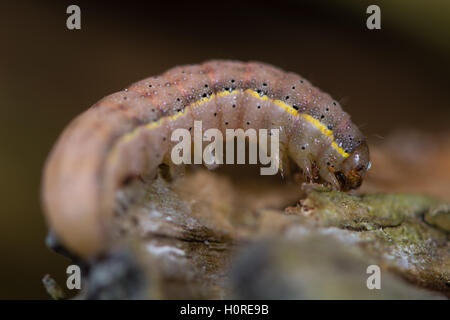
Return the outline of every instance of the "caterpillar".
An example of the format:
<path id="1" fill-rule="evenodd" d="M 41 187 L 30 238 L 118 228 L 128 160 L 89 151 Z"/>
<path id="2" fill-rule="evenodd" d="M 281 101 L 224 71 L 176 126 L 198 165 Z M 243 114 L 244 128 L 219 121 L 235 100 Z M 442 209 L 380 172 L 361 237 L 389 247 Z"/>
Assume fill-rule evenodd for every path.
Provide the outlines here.
<path id="1" fill-rule="evenodd" d="M 72 121 L 66 128 L 51 151 L 44 168 L 42 193 L 44 210 L 48 222 L 65 245 L 80 256 L 96 255 L 106 248 L 108 241 L 108 229 L 114 208 L 116 193 L 126 180 L 132 177 L 155 174 L 158 166 L 168 161 L 171 146 L 170 133 L 177 128 L 191 129 L 195 120 L 202 120 L 204 128 L 216 128 L 223 131 L 228 128 L 280 128 L 279 140 L 283 148 L 280 152 L 295 162 L 309 181 L 321 181 L 333 188 L 345 191 L 359 187 L 367 170 L 370 166 L 368 146 L 363 135 L 337 101 L 313 86 L 305 78 L 263 63 L 213 60 L 197 65 L 178 66 L 159 76 L 147 78 L 102 99 Z"/>

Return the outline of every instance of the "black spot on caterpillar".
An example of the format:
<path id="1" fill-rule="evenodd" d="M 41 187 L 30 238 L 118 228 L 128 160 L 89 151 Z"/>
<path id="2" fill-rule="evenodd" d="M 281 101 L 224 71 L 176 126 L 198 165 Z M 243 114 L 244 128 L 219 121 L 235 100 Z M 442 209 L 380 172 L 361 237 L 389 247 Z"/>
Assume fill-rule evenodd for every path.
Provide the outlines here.
<path id="1" fill-rule="evenodd" d="M 280 128 L 280 153 L 288 156 L 299 166 L 308 180 L 312 180 L 317 173 L 324 182 L 337 189 L 346 190 L 359 187 L 369 164 L 369 152 L 364 137 L 336 101 L 296 74 L 286 72 L 266 64 L 253 62 L 247 63 L 232 61 L 210 61 L 203 64 L 176 67 L 157 77 L 150 77 L 134 84 L 124 90 L 105 97 L 70 123 L 57 142 L 46 163 L 43 182 L 43 200 L 48 221 L 68 248 L 83 256 L 95 254 L 105 248 L 108 237 L 108 225 L 114 208 L 116 192 L 128 178 L 155 173 L 159 165 L 166 161 L 172 145 L 170 134 L 176 128 L 192 129 L 195 120 L 202 120 L 204 130 L 214 127 L 223 131 L 227 128 Z"/>

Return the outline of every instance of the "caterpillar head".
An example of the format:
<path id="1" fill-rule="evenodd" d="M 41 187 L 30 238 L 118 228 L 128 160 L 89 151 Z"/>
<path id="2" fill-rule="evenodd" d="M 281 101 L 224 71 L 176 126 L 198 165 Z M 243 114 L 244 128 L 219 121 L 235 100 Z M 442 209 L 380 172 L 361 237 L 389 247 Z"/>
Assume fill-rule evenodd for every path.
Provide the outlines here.
<path id="1" fill-rule="evenodd" d="M 369 150 L 366 142 L 364 141 L 353 151 L 347 159 L 345 159 L 342 165 L 341 171 L 337 171 L 335 174 L 337 178 L 341 185 L 341 190 L 347 191 L 353 189 L 357 189 L 362 183 L 362 181 L 368 169 L 370 169 L 371 163 L 370 164 Z"/>

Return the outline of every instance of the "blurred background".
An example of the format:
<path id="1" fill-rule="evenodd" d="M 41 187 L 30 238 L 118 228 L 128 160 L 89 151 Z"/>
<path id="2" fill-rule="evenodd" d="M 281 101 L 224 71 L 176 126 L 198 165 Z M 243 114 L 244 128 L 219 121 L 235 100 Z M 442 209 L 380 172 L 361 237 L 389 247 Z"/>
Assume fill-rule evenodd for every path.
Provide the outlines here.
<path id="1" fill-rule="evenodd" d="M 295 1 L 281 0 L 269 2 L 229 0 L 225 1 L 184 1 L 182 5 L 168 0 L 167 4 L 136 1 L 118 3 L 107 1 L 3 1 L 0 5 L 0 111 L 1 148 L 0 155 L 0 298 L 48 298 L 40 280 L 48 272 L 61 284 L 65 284 L 65 270 L 70 261 L 50 251 L 44 243 L 47 230 L 40 203 L 40 184 L 42 167 L 55 140 L 71 119 L 101 98 L 145 77 L 158 74 L 175 65 L 197 63 L 214 58 L 263 61 L 300 74 L 341 102 L 373 144 L 392 132 L 405 127 L 435 134 L 449 130 L 450 112 L 450 1 L 401 0 L 391 1 Z M 66 28 L 66 7 L 76 3 L 81 9 L 81 30 L 71 31 Z M 381 30 L 367 30 L 366 25 L 366 7 L 375 3 L 381 7 Z"/>

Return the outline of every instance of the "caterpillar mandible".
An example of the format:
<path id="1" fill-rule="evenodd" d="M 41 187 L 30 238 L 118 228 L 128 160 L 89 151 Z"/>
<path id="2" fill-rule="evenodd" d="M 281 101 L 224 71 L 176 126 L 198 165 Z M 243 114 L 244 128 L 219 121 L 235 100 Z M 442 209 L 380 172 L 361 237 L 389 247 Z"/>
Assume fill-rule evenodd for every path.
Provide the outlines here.
<path id="1" fill-rule="evenodd" d="M 283 128 L 279 138 L 284 147 L 281 151 L 296 163 L 309 181 L 318 177 L 334 189 L 347 190 L 359 187 L 366 172 L 370 166 L 368 146 L 363 135 L 336 101 L 310 84 L 306 79 L 264 63 L 213 60 L 201 64 L 176 67 L 159 76 L 142 80 L 121 91 L 105 97 L 72 121 L 61 135 L 46 162 L 43 177 L 43 203 L 48 222 L 66 246 L 81 256 L 95 255 L 106 248 L 108 241 L 108 224 L 112 216 L 117 191 L 126 179 L 144 174 L 155 174 L 158 166 L 166 160 L 171 147 L 170 132 L 177 128 L 192 128 L 194 120 L 202 120 L 205 127 L 223 130 L 230 128 Z"/>

